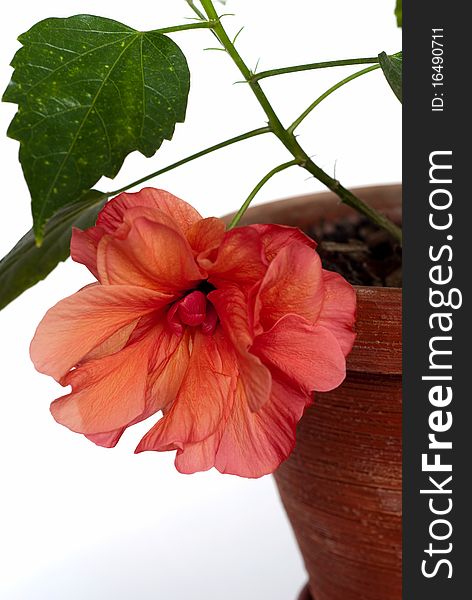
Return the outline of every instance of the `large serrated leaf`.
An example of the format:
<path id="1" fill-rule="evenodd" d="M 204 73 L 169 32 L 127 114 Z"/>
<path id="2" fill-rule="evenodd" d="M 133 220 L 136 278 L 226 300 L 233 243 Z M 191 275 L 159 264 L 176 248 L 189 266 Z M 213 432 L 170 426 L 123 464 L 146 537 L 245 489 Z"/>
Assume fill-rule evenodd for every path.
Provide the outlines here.
<path id="1" fill-rule="evenodd" d="M 95 190 L 91 190 L 78 202 L 63 208 L 47 223 L 43 242 L 40 247 L 36 246 L 34 233 L 32 228 L 0 262 L 0 310 L 8 304 L 27 289 L 46 277 L 56 266 L 60 261 L 64 261 L 69 256 L 70 250 L 71 229 L 75 226 L 81 229 L 86 229 L 94 224 L 99 211 L 105 203 L 105 195 Z"/>
<path id="2" fill-rule="evenodd" d="M 394 93 L 400 102 L 402 102 L 402 52 L 390 56 L 383 52 L 379 55 L 379 62 L 386 79 Z"/>
<path id="3" fill-rule="evenodd" d="M 15 70 L 2 100 L 18 104 L 18 111 L 9 128 L 8 135 L 20 142 L 20 159 L 32 198 L 32 209 L 36 238 L 40 240 L 46 221 L 60 208 L 75 201 L 88 190 L 103 176 L 115 177 L 128 153 L 137 150 L 148 157 L 154 154 L 164 140 L 172 137 L 176 123 L 184 121 L 190 81 L 186 59 L 176 44 L 169 38 L 157 32 L 139 32 L 113 20 L 87 15 L 78 15 L 66 19 L 50 18 L 40 22 L 19 38 L 23 45 L 11 62 Z"/>

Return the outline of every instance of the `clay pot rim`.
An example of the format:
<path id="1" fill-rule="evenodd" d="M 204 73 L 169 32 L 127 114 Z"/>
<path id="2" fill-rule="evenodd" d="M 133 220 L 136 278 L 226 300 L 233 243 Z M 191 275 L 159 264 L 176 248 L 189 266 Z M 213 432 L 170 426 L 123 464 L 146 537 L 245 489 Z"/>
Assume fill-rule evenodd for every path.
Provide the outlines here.
<path id="1" fill-rule="evenodd" d="M 379 289 L 391 291 L 393 295 L 401 297 L 402 295 L 402 287 L 387 286 L 383 287 L 379 286 L 369 286 L 353 285 L 352 287 L 357 291 L 358 295 L 364 295 L 372 290 L 376 290 Z"/>

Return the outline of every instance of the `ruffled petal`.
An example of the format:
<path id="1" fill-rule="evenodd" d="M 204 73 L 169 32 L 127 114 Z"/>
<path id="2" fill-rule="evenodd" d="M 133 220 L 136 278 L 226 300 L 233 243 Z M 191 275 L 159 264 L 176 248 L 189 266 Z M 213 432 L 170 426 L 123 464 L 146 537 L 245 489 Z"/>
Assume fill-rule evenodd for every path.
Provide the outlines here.
<path id="1" fill-rule="evenodd" d="M 211 217 L 196 222 L 186 231 L 186 236 L 189 243 L 196 255 L 210 251 L 219 247 L 224 237 L 226 229 L 225 222 L 221 219 Z"/>
<path id="2" fill-rule="evenodd" d="M 146 207 L 158 209 L 173 219 L 183 232 L 186 232 L 193 224 L 202 218 L 200 214 L 189 204 L 166 191 L 152 188 L 145 188 L 135 193 L 122 193 L 107 203 L 100 213 L 97 219 L 97 226 L 101 226 L 107 233 L 113 233 L 120 225 L 123 222 L 126 211 L 135 207 Z"/>
<path id="3" fill-rule="evenodd" d="M 136 220 L 143 218 L 154 223 L 164 225 L 174 230 L 184 237 L 185 236 L 177 221 L 165 212 L 153 207 L 144 207 L 141 206 L 129 208 L 124 214 L 122 224 L 118 227 L 113 236 L 124 239 Z"/>
<path id="4" fill-rule="evenodd" d="M 295 445 L 296 426 L 302 415 L 306 406 L 311 402 L 311 397 L 299 390 L 294 389 L 282 381 L 274 379 L 270 401 L 265 404 L 259 412 L 252 412 L 245 401 L 240 389 L 236 393 L 233 410 L 227 421 L 218 444 L 215 465 L 220 472 L 252 478 L 257 478 L 271 473 L 289 456 Z M 192 454 L 196 457 L 196 449 Z"/>
<path id="5" fill-rule="evenodd" d="M 234 361 L 223 340 L 217 343 L 217 336 L 207 336 L 197 331 L 194 334 L 192 351 L 184 379 L 174 402 L 163 418 L 146 434 L 137 447 L 136 452 L 151 450 L 161 451 L 170 450 L 182 450 L 187 443 L 200 442 L 214 433 L 231 407 L 231 389 L 234 375 L 231 371 L 234 367 Z"/>
<path id="6" fill-rule="evenodd" d="M 266 256 L 269 261 L 272 261 L 281 250 L 294 244 L 302 244 L 313 249 L 317 248 L 317 243 L 302 232 L 300 229 L 288 226 L 269 224 L 256 224 L 248 226 L 257 231 L 261 238 Z"/>
<path id="7" fill-rule="evenodd" d="M 220 442 L 224 429 L 221 425 L 215 433 L 200 442 L 186 444 L 182 450 L 178 450 L 175 460 L 175 467 L 180 473 L 187 474 L 192 474 L 198 472 L 207 471 L 215 466 L 216 456 Z"/>
<path id="8" fill-rule="evenodd" d="M 85 437 L 97 445 L 103 447 L 108 448 L 112 448 L 116 446 L 127 427 L 122 427 L 124 428 L 119 428 L 110 432 L 102 433 L 87 435 Z"/>
<path id="9" fill-rule="evenodd" d="M 188 369 L 190 359 L 189 338 L 188 334 L 181 337 L 176 335 L 165 326 L 161 333 L 159 341 L 156 345 L 152 361 L 152 371 L 149 378 L 146 403 L 147 407 L 147 417 L 159 410 L 164 410 L 172 405 L 176 398 Z"/>
<path id="10" fill-rule="evenodd" d="M 88 287 L 61 301 L 48 311 L 38 327 L 30 347 L 30 355 L 37 370 L 50 375 L 59 380 L 73 367 L 77 365 L 87 354 L 102 344 L 117 332 L 142 316 L 159 310 L 171 300 L 171 296 L 151 290 L 129 286 L 102 286 L 97 284 Z"/>
<path id="11" fill-rule="evenodd" d="M 228 286 L 237 286 L 245 290 L 249 289 L 262 278 L 267 268 L 267 263 L 263 251 L 261 239 L 257 232 L 247 227 L 243 227 L 230 230 L 226 234 L 217 252 L 216 257 L 210 256 L 199 256 L 198 261 L 199 265 L 208 272 L 208 281 L 217 288 Z"/>
<path id="12" fill-rule="evenodd" d="M 163 410 L 174 401 L 180 387 L 188 365 L 189 356 L 187 340 L 183 337 L 179 337 L 168 330 L 162 322 L 154 328 L 153 334 L 155 338 L 151 352 L 148 368 L 149 372 L 145 397 L 145 409 L 126 426 L 131 426 L 148 418 L 160 410 Z M 99 446 L 110 448 L 116 445 L 127 427 L 123 427 L 106 433 L 87 435 L 86 437 Z"/>
<path id="13" fill-rule="evenodd" d="M 126 426 L 142 413 L 145 407 L 149 358 L 155 339 L 154 334 L 150 333 L 139 341 L 110 356 L 84 363 L 67 374 L 63 379 L 63 385 L 72 385 L 72 392 L 58 399 L 51 404 L 51 412 L 56 421 L 76 432 L 89 435 L 107 432 Z"/>
<path id="14" fill-rule="evenodd" d="M 299 243 L 295 243 L 281 250 L 270 264 L 255 301 L 255 319 L 264 330 L 270 329 L 279 319 L 288 314 L 294 314 L 304 318 L 311 323 L 315 322 L 319 314 L 323 303 L 324 289 L 321 262 L 318 254 L 308 247 Z"/>
<path id="15" fill-rule="evenodd" d="M 125 239 L 120 239 L 108 235 L 102 238 L 98 248 L 97 262 L 101 283 L 108 285 L 135 285 L 147 288 L 173 293 L 189 289 L 195 286 L 202 278 L 202 274 L 196 264 L 190 247 L 183 235 L 165 225 L 153 222 L 143 217 L 135 219 Z"/>
<path id="16" fill-rule="evenodd" d="M 312 396 L 291 387 L 285 382 L 275 379 L 273 382 L 271 398 L 258 413 L 251 411 L 247 404 L 245 395 L 240 386 L 237 387 L 232 413 L 213 435 L 200 442 L 186 445 L 182 451 L 177 453 L 175 464 L 178 471 L 187 474 L 207 470 L 215 466 L 221 472 L 251 478 L 257 478 L 273 472 L 291 453 L 295 445 L 296 426 L 306 408 L 312 401 Z"/>
<path id="17" fill-rule="evenodd" d="M 207 297 L 215 308 L 222 326 L 227 336 L 231 341 L 233 345 L 239 349 L 248 349 L 252 343 L 254 338 L 254 334 L 246 298 L 242 290 L 235 286 L 231 287 L 228 287 L 215 290 L 210 292 Z"/>
<path id="18" fill-rule="evenodd" d="M 251 349 L 272 371 L 276 370 L 281 375 L 292 385 L 299 386 L 308 392 L 315 391 L 328 391 L 340 385 L 345 377 L 346 371 L 344 355 L 334 335 L 325 327 L 318 325 L 313 326 L 299 317 L 292 315 L 287 315 L 278 321 L 272 329 L 257 336 Z"/>
<path id="19" fill-rule="evenodd" d="M 80 360 L 83 361 L 99 359 L 119 351 L 126 346 L 134 332 L 139 330 L 140 318 L 138 318 L 118 330 L 102 343 L 95 347 Z"/>
<path id="20" fill-rule="evenodd" d="M 356 293 L 353 287 L 340 275 L 336 273 L 323 270 L 323 277 L 325 290 L 323 302 L 320 314 L 318 320 L 318 324 L 324 326 L 332 332 L 340 345 L 345 357 L 351 351 L 356 335 L 354 331 L 354 327 L 356 315 Z"/>
<path id="21" fill-rule="evenodd" d="M 238 366 L 238 374 L 241 386 L 241 390 L 245 395 L 248 404 L 252 410 L 257 410 L 268 401 L 270 395 L 272 378 L 269 369 L 261 362 L 259 358 L 248 351 L 254 339 L 251 327 L 247 304 L 243 293 L 236 287 L 228 287 L 209 293 L 208 298 L 215 307 L 225 334 L 235 348 Z"/>
<path id="22" fill-rule="evenodd" d="M 72 228 L 71 247 L 70 247 L 72 259 L 76 262 L 85 265 L 96 278 L 99 278 L 97 267 L 97 247 L 100 240 L 103 236 L 105 232 L 101 227 L 92 227 L 84 231 L 74 227 Z"/>

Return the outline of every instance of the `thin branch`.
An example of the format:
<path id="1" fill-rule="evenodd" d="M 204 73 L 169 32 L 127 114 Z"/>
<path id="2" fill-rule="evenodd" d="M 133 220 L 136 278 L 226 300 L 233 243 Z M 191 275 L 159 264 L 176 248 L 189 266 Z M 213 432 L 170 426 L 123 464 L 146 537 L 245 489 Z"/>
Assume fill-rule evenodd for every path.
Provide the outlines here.
<path id="1" fill-rule="evenodd" d="M 237 225 L 251 203 L 254 198 L 258 193 L 263 186 L 275 175 L 280 172 L 292 166 L 299 164 L 297 160 L 293 160 L 282 164 L 276 167 L 266 174 L 254 188 L 248 197 L 233 218 L 229 224 L 228 229 L 232 229 Z"/>
<path id="2" fill-rule="evenodd" d="M 289 132 L 293 133 L 302 122 L 320 103 L 334 92 L 346 84 L 365 74 L 380 68 L 380 65 L 377 64 L 357 72 L 345 78 L 331 87 L 326 91 L 307 107 L 307 109 L 292 123 L 288 129 Z"/>
<path id="3" fill-rule="evenodd" d="M 245 27 L 243 25 L 236 34 L 233 39 L 232 43 L 235 45 L 238 38 L 240 34 L 241 34 Z"/>
<path id="4" fill-rule="evenodd" d="M 345 59 L 312 63 L 268 70 L 253 75 L 252 81 L 258 81 L 262 79 L 279 75 L 318 69 L 325 68 L 363 64 L 375 64 L 380 62 L 378 56 L 376 57 L 361 58 L 349 59 Z"/>
<path id="5" fill-rule="evenodd" d="M 198 9 L 193 0 L 186 0 L 186 1 L 189 6 L 194 12 L 201 20 L 205 20 L 206 18 L 204 14 Z"/>

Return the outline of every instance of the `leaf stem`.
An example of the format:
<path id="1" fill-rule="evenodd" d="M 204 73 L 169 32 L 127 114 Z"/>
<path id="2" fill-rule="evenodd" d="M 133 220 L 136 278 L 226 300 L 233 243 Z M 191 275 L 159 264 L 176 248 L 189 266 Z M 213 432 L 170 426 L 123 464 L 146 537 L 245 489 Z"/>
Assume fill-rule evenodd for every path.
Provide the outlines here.
<path id="1" fill-rule="evenodd" d="M 166 173 L 176 168 L 203 156 L 241 141 L 255 137 L 270 132 L 270 128 L 266 126 L 261 128 L 255 129 L 229 139 L 193 154 L 147 175 L 120 188 L 114 191 L 106 193 L 104 197 L 109 197 L 114 196 L 131 188 L 141 184 L 151 179 Z"/>
<path id="2" fill-rule="evenodd" d="M 348 83 L 365 74 L 380 68 L 379 63 L 350 75 L 334 85 L 326 91 L 307 107 L 305 111 L 289 126 L 288 131 L 293 133 L 302 122 L 321 102 L 338 89 Z"/>
<path id="3" fill-rule="evenodd" d="M 275 175 L 280 172 L 290 167 L 298 164 L 298 160 L 293 160 L 282 164 L 276 167 L 264 176 L 254 188 L 249 195 L 243 204 L 235 215 L 228 226 L 228 230 L 233 228 L 237 225 L 251 203 L 254 198 L 258 193 L 263 186 Z"/>
<path id="4" fill-rule="evenodd" d="M 158 29 L 152 31 L 155 33 L 159 33 L 164 34 L 182 31 L 196 29 L 212 29 L 215 23 L 210 20 L 204 20 L 206 21 L 192 23 L 188 23 L 180 25 L 167 27 Z"/>
<path id="5" fill-rule="evenodd" d="M 293 133 L 285 129 L 267 97 L 257 81 L 252 80 L 253 75 L 232 42 L 220 20 L 212 0 L 200 0 L 203 8 L 209 20 L 216 22 L 212 30 L 235 64 L 247 82 L 268 119 L 268 124 L 271 130 L 279 139 L 298 163 L 338 196 L 342 202 L 352 207 L 378 225 L 387 230 L 400 244 L 402 237 L 401 230 L 385 216 L 369 206 L 321 169 L 307 154 L 300 145 Z"/>
<path id="6" fill-rule="evenodd" d="M 265 78 L 309 70 L 342 66 L 356 65 L 361 64 L 372 64 L 379 63 L 379 57 L 369 57 L 365 58 L 345 59 L 320 62 L 291 66 L 263 71 L 259 73 L 255 73 L 252 77 L 252 81 L 259 81 Z"/>

